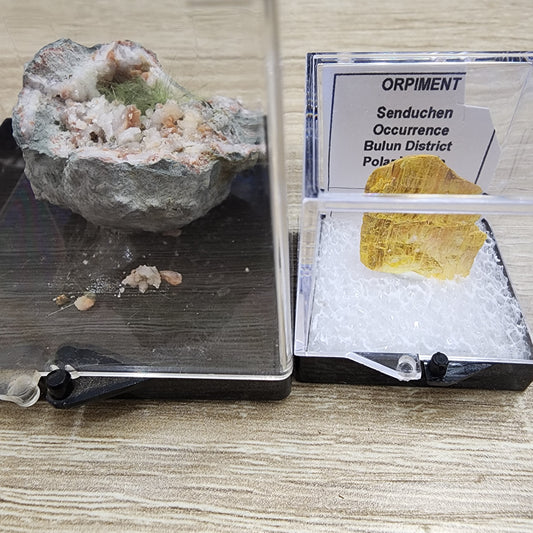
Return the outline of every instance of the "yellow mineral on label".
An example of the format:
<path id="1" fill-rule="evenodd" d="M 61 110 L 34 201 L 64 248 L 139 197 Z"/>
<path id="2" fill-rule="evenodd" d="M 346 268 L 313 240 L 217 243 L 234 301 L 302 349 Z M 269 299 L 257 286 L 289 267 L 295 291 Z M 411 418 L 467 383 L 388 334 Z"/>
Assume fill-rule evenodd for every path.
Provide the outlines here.
<path id="1" fill-rule="evenodd" d="M 486 240 L 486 234 L 475 225 L 480 215 L 365 213 L 361 230 L 360 259 L 368 269 L 392 273 L 415 272 L 419 274 L 444 280 L 468 276 L 476 255 Z M 430 155 L 416 155 L 402 158 L 377 169 L 369 176 L 364 192 L 373 193 L 402 194 L 481 194 L 480 187 L 460 177 L 438 157 Z"/>

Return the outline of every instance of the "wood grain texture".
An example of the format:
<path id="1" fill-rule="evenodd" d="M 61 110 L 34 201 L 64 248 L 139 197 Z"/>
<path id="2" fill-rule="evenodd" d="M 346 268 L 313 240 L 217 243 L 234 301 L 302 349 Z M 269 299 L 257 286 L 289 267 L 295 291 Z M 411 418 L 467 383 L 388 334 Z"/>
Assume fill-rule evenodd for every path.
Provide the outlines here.
<path id="1" fill-rule="evenodd" d="M 56 411 L 44 402 L 26 410 L 0 402 L 0 531 L 5 532 L 50 531 L 295 531 L 521 532 L 533 530 L 533 388 L 523 393 L 294 384 L 292 396 L 280 403 L 105 401 L 70 411 Z M 302 163 L 305 53 L 309 51 L 354 50 L 484 50 L 531 49 L 532 2 L 524 0 L 501 3 L 490 0 L 451 0 L 445 4 L 418 0 L 348 1 L 295 0 L 280 4 L 289 212 L 291 229 L 297 229 Z M 96 0 L 80 8 L 77 3 L 58 0 L 48 2 L 0 0 L 0 63 L 4 69 L 0 97 L 2 116 L 8 116 L 19 88 L 22 65 L 39 46 L 66 34 L 88 43 L 101 41 L 110 31 L 127 31 L 127 13 L 146 9 L 145 2 L 105 2 Z M 172 29 L 172 18 L 167 24 L 131 29 L 133 36 L 156 50 L 164 48 Z M 176 3 L 162 0 L 149 5 L 154 20 L 176 8 Z M 532 277 L 525 265 L 519 275 Z M 531 303 L 531 290 L 524 293 Z"/>
<path id="2" fill-rule="evenodd" d="M 195 403 L 107 401 L 64 412 L 54 411 L 43 403 L 23 412 L 8 405 L 1 407 L 0 451 L 3 468 L 0 514 L 1 530 L 22 531 L 52 528 L 66 532 L 81 524 L 87 530 L 138 531 L 169 530 L 192 531 L 399 531 L 524 531 L 530 528 L 533 515 L 531 504 L 533 473 L 531 466 L 531 394 L 299 385 L 288 400 L 280 403 Z"/>

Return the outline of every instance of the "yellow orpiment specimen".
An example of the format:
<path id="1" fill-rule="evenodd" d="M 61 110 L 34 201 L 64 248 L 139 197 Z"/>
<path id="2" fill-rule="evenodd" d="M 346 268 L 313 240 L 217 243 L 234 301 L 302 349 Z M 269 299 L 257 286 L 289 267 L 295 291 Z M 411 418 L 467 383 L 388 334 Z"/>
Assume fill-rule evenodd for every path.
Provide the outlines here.
<path id="1" fill-rule="evenodd" d="M 424 276 L 442 279 L 452 279 L 457 275 L 467 277 L 476 256 L 486 239 L 486 234 L 475 225 L 480 215 L 471 215 L 364 213 L 361 231 L 360 256 L 362 264 L 373 270 L 394 273 L 415 272 Z M 480 187 L 461 178 L 438 157 L 430 155 L 418 155 L 405 157 L 377 169 L 369 176 L 364 192 L 396 194 L 481 194 Z"/>

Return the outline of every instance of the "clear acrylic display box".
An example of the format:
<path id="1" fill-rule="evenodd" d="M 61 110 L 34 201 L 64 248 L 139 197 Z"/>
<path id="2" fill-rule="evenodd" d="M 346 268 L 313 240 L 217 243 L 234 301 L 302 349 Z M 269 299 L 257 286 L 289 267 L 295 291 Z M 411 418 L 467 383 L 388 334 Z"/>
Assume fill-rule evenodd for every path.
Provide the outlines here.
<path id="1" fill-rule="evenodd" d="M 303 199 L 299 249 L 295 337 L 295 377 L 301 381 L 510 389 L 523 390 L 533 380 L 533 348 L 529 330 L 533 321 L 533 301 L 531 267 L 533 252 L 533 59 L 532 53 L 313 53 L 308 56 Z M 387 272 L 369 269 L 361 260 L 362 225 L 366 217 L 378 213 L 392 221 L 397 213 L 425 217 L 479 215 L 478 228 L 486 233 L 486 240 L 476 256 L 469 273 L 444 280 L 408 272 Z M 461 177 L 480 186 L 482 194 L 420 194 L 365 192 L 366 181 L 375 169 L 396 159 L 425 154 L 438 156 Z"/>
<path id="2" fill-rule="evenodd" d="M 9 120 L 2 125 L 2 169 L 0 187 L 0 398 L 27 406 L 44 397 L 57 407 L 67 407 L 95 398 L 126 394 L 143 397 L 281 399 L 289 393 L 292 367 L 288 253 L 279 66 L 275 2 L 259 0 L 221 2 L 184 0 L 172 4 L 171 13 L 163 6 L 118 11 L 110 4 L 97 12 L 77 1 L 57 15 L 54 28 L 40 28 L 38 14 L 28 9 L 25 26 L 11 28 L 14 48 L 2 55 L 6 72 L 16 71 L 5 87 L 18 86 L 16 91 L 2 93 L 3 119 L 8 119 L 22 85 L 23 64 L 48 43 L 65 37 L 86 46 L 128 39 L 155 53 L 163 68 L 188 95 L 197 95 L 205 109 L 213 105 L 213 97 L 233 98 L 258 118 L 255 131 L 264 155 L 254 165 L 232 175 L 229 196 L 202 216 L 173 232 L 118 231 L 93 224 L 72 210 L 35 197 L 33 187 L 23 173 L 24 161 L 10 134 Z M 121 282 L 140 264 L 180 273 L 183 281 L 177 286 L 161 281 L 159 288 L 151 286 L 144 293 Z M 87 292 L 95 305 L 81 312 L 73 303 Z"/>

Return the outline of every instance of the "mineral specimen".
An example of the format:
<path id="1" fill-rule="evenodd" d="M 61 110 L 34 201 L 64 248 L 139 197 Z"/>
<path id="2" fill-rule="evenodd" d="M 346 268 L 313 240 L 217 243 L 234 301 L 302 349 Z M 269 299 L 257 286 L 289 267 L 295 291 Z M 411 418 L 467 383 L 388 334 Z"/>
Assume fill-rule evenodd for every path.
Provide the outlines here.
<path id="1" fill-rule="evenodd" d="M 138 287 L 140 293 L 145 293 L 150 285 L 156 288 L 159 288 L 161 283 L 161 277 L 158 270 L 155 266 L 141 265 L 140 266 L 132 270 L 128 276 L 121 281 L 122 285 L 126 285 L 134 288 Z"/>
<path id="2" fill-rule="evenodd" d="M 63 293 L 57 296 L 58 297 L 53 298 L 54 304 L 55 302 L 58 307 L 61 307 L 70 302 L 70 298 L 65 294 Z"/>
<path id="3" fill-rule="evenodd" d="M 178 272 L 173 271 L 169 270 L 160 270 L 159 273 L 162 280 L 169 284 L 173 286 L 176 286 L 181 284 L 183 280 L 182 275 Z"/>
<path id="4" fill-rule="evenodd" d="M 85 311 L 93 307 L 95 303 L 96 297 L 94 293 L 89 292 L 77 298 L 74 302 L 75 307 L 80 311 Z"/>
<path id="5" fill-rule="evenodd" d="M 237 100 L 216 96 L 206 100 L 195 96 L 172 80 L 163 70 L 153 53 L 131 41 L 119 41 L 88 48 L 64 38 L 43 47 L 25 67 L 22 90 L 13 114 L 14 135 L 23 152 L 28 177 L 36 197 L 70 209 L 97 225 L 129 231 L 173 232 L 206 213 L 226 198 L 235 173 L 252 167 L 265 157 L 263 114 L 247 110 Z"/>
<path id="6" fill-rule="evenodd" d="M 415 272 L 424 276 L 442 279 L 452 279 L 456 276 L 468 276 L 476 255 L 486 240 L 486 234 L 476 226 L 479 215 L 364 213 L 361 231 L 360 256 L 362 264 L 373 270 L 394 273 Z M 416 155 L 402 158 L 377 169 L 369 176 L 364 192 L 379 193 L 468 194 L 478 194 L 482 192 L 480 187 L 461 178 L 435 155 Z"/>

